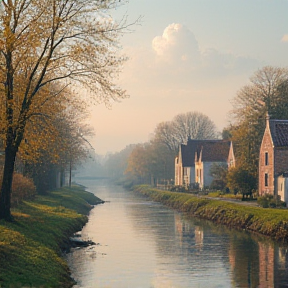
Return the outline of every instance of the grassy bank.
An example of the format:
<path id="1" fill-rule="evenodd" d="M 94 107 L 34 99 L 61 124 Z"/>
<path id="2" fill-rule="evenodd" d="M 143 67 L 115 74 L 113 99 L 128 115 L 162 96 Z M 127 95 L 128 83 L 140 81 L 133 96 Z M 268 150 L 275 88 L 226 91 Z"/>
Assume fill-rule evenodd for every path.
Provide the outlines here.
<path id="1" fill-rule="evenodd" d="M 61 249 L 68 245 L 68 238 L 75 232 L 80 230 L 87 221 L 87 216 L 92 207 L 102 201 L 91 193 L 85 191 L 80 187 L 74 187 L 71 189 L 65 188 L 52 192 L 45 196 L 36 196 L 34 200 L 24 202 L 11 211 L 15 221 L 10 224 L 2 220 L 0 222 L 0 287 L 10 288 L 23 287 L 71 287 L 73 283 L 72 279 L 70 278 L 68 266 L 61 256 L 62 254 Z"/>
<path id="2" fill-rule="evenodd" d="M 134 187 L 135 191 L 147 196 L 151 199 L 162 203 L 168 206 L 188 214 L 189 215 L 211 220 L 214 222 L 232 227 L 234 227 L 251 231 L 270 237 L 278 241 L 288 242 L 288 209 L 268 209 L 246 206 L 223 201 L 221 200 L 215 200 L 194 196 L 189 194 L 164 191 L 152 188 L 148 186 L 143 185 Z"/>

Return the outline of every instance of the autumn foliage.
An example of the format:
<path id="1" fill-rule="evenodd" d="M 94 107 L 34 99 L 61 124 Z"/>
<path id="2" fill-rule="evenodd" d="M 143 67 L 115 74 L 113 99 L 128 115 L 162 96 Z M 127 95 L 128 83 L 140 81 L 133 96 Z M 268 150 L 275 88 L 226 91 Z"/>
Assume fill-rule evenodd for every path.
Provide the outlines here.
<path id="1" fill-rule="evenodd" d="M 15 205 L 22 201 L 22 200 L 31 198 L 32 197 L 36 194 L 36 188 L 32 179 L 26 177 L 19 173 L 14 173 L 12 185 L 11 202 L 12 205 Z M 2 177 L 0 177 L 0 181 L 2 181 Z"/>
<path id="2" fill-rule="evenodd" d="M 21 174 L 19 173 L 15 173 L 13 178 L 12 187 L 12 204 L 18 203 L 19 201 L 32 197 L 36 194 L 36 188 L 34 184 L 32 179 L 25 177 Z"/>
<path id="3" fill-rule="evenodd" d="M 71 155 L 79 155 L 74 147 L 80 146 L 72 140 L 75 134 L 82 138 L 82 133 L 77 126 L 73 126 L 73 121 L 68 114 L 82 101 L 89 104 L 103 102 L 107 105 L 112 101 L 127 97 L 126 92 L 113 83 L 125 58 L 118 54 L 119 48 L 118 38 L 125 27 L 125 23 L 114 21 L 107 11 L 121 5 L 121 1 L 110 0 L 96 1 L 82 0 L 78 1 L 70 0 L 63 1 L 53 0 L 47 1 L 29 0 L 1 0 L 0 5 L 0 138 L 4 144 L 4 166 L 0 200 L 0 219 L 12 220 L 10 209 L 12 185 L 14 166 L 17 156 L 26 162 L 43 161 L 40 156 L 49 152 L 50 156 L 62 164 L 72 163 Z M 70 127 L 74 127 L 74 133 L 65 141 L 59 141 Z M 69 156 L 65 159 L 58 160 L 62 154 Z M 63 125 L 63 118 L 68 121 L 68 125 Z M 82 100 L 89 94 L 89 99 Z M 68 142 L 73 144 L 65 146 Z"/>

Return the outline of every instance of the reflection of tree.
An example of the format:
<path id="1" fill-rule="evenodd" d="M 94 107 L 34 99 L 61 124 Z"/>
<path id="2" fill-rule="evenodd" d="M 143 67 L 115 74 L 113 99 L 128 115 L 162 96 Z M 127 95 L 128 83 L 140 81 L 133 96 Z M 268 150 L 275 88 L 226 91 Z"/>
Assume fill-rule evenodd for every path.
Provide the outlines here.
<path id="1" fill-rule="evenodd" d="M 258 250 L 258 246 L 256 242 L 248 235 L 242 235 L 239 233 L 233 234 L 230 240 L 229 253 L 229 259 L 233 276 L 233 279 L 236 287 L 258 287 L 259 283 L 259 267 Z"/>
<path id="2" fill-rule="evenodd" d="M 288 270 L 287 266 L 288 260 L 288 249 L 284 247 L 279 247 L 277 244 L 266 239 L 259 238 L 254 235 L 238 233 L 232 235 L 229 248 L 229 260 L 233 276 L 233 281 L 236 287 L 258 287 L 262 288 L 279 287 L 287 287 L 288 279 Z"/>
<path id="3" fill-rule="evenodd" d="M 274 275 L 274 287 L 287 287 L 288 283 L 288 248 L 286 244 L 286 247 L 277 247 L 277 245 L 274 249 L 275 251 L 274 262 L 275 260 Z"/>

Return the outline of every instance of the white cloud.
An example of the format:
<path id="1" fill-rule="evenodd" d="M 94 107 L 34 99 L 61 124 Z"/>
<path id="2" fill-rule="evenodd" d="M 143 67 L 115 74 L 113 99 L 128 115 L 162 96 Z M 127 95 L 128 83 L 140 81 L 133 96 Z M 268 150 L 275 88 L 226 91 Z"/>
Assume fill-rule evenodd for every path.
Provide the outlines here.
<path id="1" fill-rule="evenodd" d="M 158 56 L 163 58 L 163 60 L 173 61 L 172 62 L 181 60 L 186 61 L 189 59 L 195 60 L 199 60 L 200 55 L 198 43 L 193 33 L 189 29 L 182 25 L 173 23 L 166 27 L 162 35 L 163 36 L 158 36 L 153 39 L 152 43 L 152 47 Z"/>
<path id="2" fill-rule="evenodd" d="M 198 91 L 203 90 L 203 87 L 215 87 L 233 85 L 230 79 L 241 78 L 242 82 L 244 76 L 247 80 L 261 65 L 257 60 L 246 57 L 236 56 L 232 53 L 221 52 L 215 49 L 208 49 L 202 50 L 192 31 L 180 24 L 173 23 L 165 28 L 162 35 L 158 36 L 153 39 L 151 49 L 135 48 L 130 48 L 127 52 L 130 58 L 121 76 L 122 81 L 125 88 L 133 87 L 133 95 L 138 88 L 140 94 L 146 92 L 148 96 L 158 94 L 162 98 L 167 98 L 167 95 L 163 95 L 163 91 L 175 91 L 175 97 L 180 97 L 178 92 L 182 89 L 189 91 L 194 94 L 192 91 Z M 228 85 L 227 80 L 231 82 Z M 140 92 L 139 87 L 142 87 Z"/>
<path id="3" fill-rule="evenodd" d="M 255 60 L 239 56 L 236 56 L 231 53 L 225 53 L 212 49 L 201 50 L 199 44 L 191 30 L 181 24 L 177 24 L 173 23 L 166 27 L 162 35 L 154 38 L 152 42 L 152 47 L 156 55 L 156 60 L 166 62 L 171 65 L 175 65 L 173 71 L 183 71 L 183 73 L 191 73 L 191 71 L 197 71 L 198 75 L 202 73 L 207 73 L 211 74 L 215 73 L 215 77 L 227 74 L 228 73 L 237 73 L 237 70 L 242 69 L 244 63 L 250 71 L 252 65 L 256 70 L 258 64 Z M 246 65 L 250 62 L 250 65 Z"/>

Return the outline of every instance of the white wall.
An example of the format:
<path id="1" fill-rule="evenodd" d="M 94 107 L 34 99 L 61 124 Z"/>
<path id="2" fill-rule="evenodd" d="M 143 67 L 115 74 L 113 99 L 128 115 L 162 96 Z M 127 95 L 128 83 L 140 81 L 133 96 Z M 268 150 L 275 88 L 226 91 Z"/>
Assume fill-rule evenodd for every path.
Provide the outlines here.
<path id="1" fill-rule="evenodd" d="M 288 206 L 288 178 L 282 177 L 284 176 L 279 176 L 277 179 L 277 195 L 279 195 L 281 200 L 285 202 Z"/>
<path id="2" fill-rule="evenodd" d="M 217 163 L 215 162 L 204 162 L 203 165 L 204 163 L 203 172 L 204 172 L 203 177 L 203 187 L 210 186 L 213 180 L 213 178 L 210 174 L 210 169 L 213 163 Z"/>

